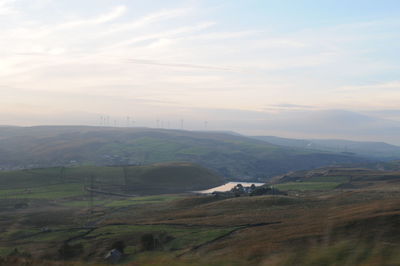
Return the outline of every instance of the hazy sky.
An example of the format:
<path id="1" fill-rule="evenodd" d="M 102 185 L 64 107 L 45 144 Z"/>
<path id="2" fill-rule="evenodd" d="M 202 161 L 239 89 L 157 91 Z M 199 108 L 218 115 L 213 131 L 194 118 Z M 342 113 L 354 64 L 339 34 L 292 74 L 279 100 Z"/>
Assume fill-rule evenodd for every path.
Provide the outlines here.
<path id="1" fill-rule="evenodd" d="M 372 114 L 379 117 L 400 120 L 400 1 L 379 0 L 292 0 L 192 1 L 80 0 L 0 0 L 0 124 L 79 123 L 96 119 L 102 114 L 120 118 L 128 115 L 144 123 L 157 119 L 177 121 L 181 118 L 196 121 L 243 118 L 263 119 L 263 115 L 281 114 L 287 112 L 340 109 Z M 57 121 L 54 116 L 62 117 Z"/>

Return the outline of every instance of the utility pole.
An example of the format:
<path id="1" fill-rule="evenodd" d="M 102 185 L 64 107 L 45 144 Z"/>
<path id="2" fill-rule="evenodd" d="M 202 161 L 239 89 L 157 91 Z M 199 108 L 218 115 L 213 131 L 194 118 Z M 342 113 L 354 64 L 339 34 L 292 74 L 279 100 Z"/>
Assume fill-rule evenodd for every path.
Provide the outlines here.
<path id="1" fill-rule="evenodd" d="M 65 172 L 65 168 L 63 165 L 60 169 L 60 181 L 63 182 L 64 182 Z"/>
<path id="2" fill-rule="evenodd" d="M 124 190 L 127 191 L 128 189 L 128 169 L 125 165 L 123 168 L 124 180 L 124 186 L 125 184 Z"/>
<path id="3" fill-rule="evenodd" d="M 90 193 L 89 210 L 89 214 L 92 215 L 94 211 L 93 210 L 93 195 L 94 197 L 93 193 L 94 179 L 93 173 L 90 177 Z"/>

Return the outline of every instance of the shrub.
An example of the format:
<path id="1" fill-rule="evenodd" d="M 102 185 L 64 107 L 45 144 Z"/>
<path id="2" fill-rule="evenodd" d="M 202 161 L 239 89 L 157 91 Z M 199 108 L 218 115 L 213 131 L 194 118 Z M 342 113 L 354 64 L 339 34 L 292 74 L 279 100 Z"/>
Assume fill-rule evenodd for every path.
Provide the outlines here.
<path id="1" fill-rule="evenodd" d="M 83 253 L 83 246 L 82 244 L 70 245 L 68 243 L 64 243 L 59 249 L 58 251 L 60 258 L 66 260 L 77 257 L 78 256 Z"/>
<path id="2" fill-rule="evenodd" d="M 125 250 L 126 245 L 124 241 L 120 240 L 121 241 L 117 241 L 112 244 L 111 249 L 115 249 L 117 250 L 123 254 L 124 252 L 124 248 Z"/>
<path id="3" fill-rule="evenodd" d="M 153 234 L 149 233 L 145 234 L 141 237 L 141 244 L 142 250 L 147 251 L 155 250 L 158 245 L 158 241 L 154 236 Z"/>

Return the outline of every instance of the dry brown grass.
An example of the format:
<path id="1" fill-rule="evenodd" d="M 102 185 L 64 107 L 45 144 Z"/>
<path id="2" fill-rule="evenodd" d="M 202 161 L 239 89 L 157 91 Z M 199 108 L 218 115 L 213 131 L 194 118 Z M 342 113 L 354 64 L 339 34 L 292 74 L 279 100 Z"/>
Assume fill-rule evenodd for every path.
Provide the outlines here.
<path id="1" fill-rule="evenodd" d="M 398 182 L 367 181 L 372 184 L 364 188 L 353 190 L 338 190 L 327 192 L 302 192 L 295 196 L 266 196 L 233 198 L 222 200 L 209 197 L 196 196 L 171 202 L 150 205 L 130 206 L 119 209 L 107 210 L 99 226 L 115 223 L 134 224 L 175 225 L 205 227 L 241 227 L 233 233 L 194 249 L 187 248 L 184 256 L 176 257 L 183 252 L 147 252 L 136 255 L 131 265 L 380 265 L 387 263 L 400 262 L 394 251 L 400 247 L 400 193 L 393 188 Z M 92 250 L 104 248 L 100 240 L 93 239 Z M 265 223 L 265 225 L 251 227 L 251 225 Z"/>

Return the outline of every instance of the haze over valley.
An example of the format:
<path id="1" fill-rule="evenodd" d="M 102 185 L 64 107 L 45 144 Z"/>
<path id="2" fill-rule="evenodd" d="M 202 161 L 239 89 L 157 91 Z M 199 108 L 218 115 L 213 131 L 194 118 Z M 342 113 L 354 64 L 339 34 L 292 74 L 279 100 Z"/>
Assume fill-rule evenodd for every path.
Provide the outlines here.
<path id="1" fill-rule="evenodd" d="M 0 266 L 87 265 L 256 266 L 354 266 L 400 265 L 400 62 L 400 3 L 395 0 L 278 1 L 274 0 L 169 0 L 140 1 L 134 0 L 0 0 Z"/>

